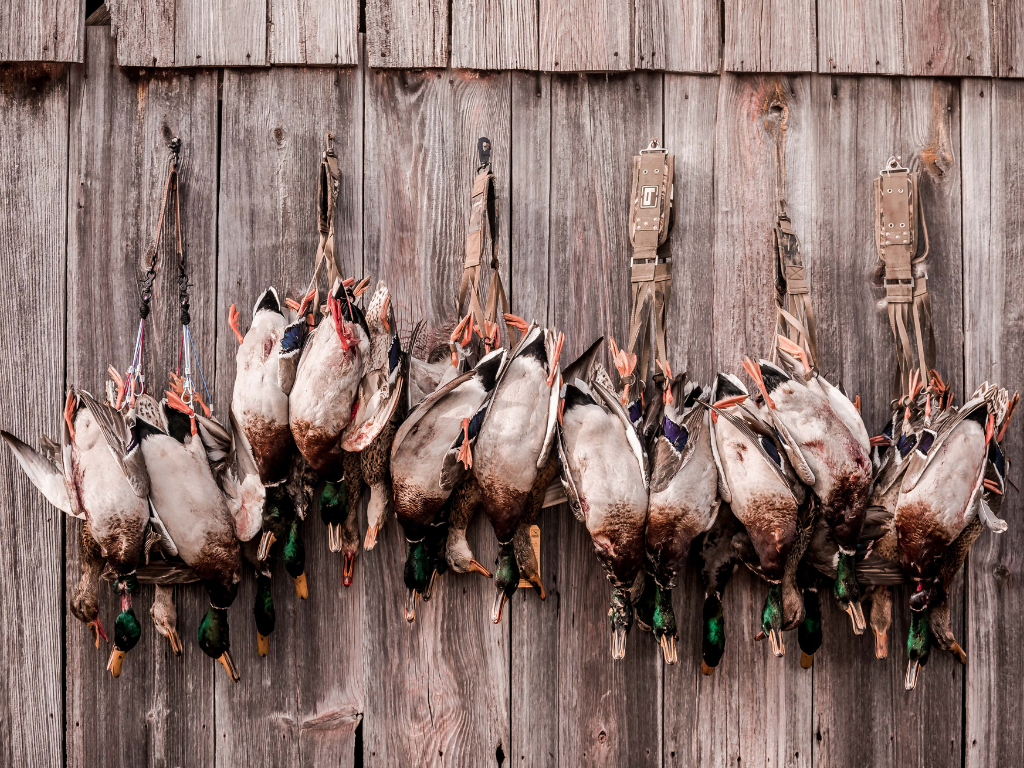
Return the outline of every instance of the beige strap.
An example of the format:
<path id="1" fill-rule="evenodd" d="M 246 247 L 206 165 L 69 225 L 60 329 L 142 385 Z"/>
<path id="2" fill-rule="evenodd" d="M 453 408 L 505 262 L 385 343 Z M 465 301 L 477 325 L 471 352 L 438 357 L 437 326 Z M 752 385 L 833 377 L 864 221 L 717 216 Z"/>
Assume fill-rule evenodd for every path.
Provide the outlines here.
<path id="1" fill-rule="evenodd" d="M 482 137 L 478 142 L 480 162 L 471 192 L 470 218 L 466 240 L 464 270 L 457 297 L 457 311 L 460 317 L 466 312 L 471 311 L 481 332 L 485 332 L 488 325 L 496 326 L 498 322 L 498 306 L 500 301 L 503 315 L 510 313 L 509 302 L 501 280 L 497 251 L 496 230 L 497 224 L 493 173 L 490 164 L 491 145 L 489 139 Z M 486 305 L 481 300 L 479 284 L 480 266 L 485 252 L 489 254 L 492 273 Z M 506 337 L 511 344 L 513 329 L 506 326 Z"/>
<path id="2" fill-rule="evenodd" d="M 774 231 L 776 251 L 776 301 L 778 312 L 774 354 L 777 354 L 778 335 L 783 335 L 803 349 L 811 368 L 817 368 L 818 363 L 815 320 L 811 298 L 809 276 L 802 260 L 800 241 L 786 212 L 784 199 L 780 199 L 777 221 Z"/>
<path id="3" fill-rule="evenodd" d="M 894 385 L 894 397 L 909 394 L 911 373 L 917 368 L 922 383 L 929 380 L 929 371 L 935 364 L 935 342 L 926 280 L 918 266 L 928 257 L 929 245 L 922 201 L 919 192 L 919 174 L 901 166 L 897 157 L 891 157 L 874 182 L 876 247 L 880 260 L 884 265 L 884 280 L 890 325 L 897 347 L 897 373 L 898 385 Z M 922 238 L 917 234 L 920 220 Z"/>
<path id="4" fill-rule="evenodd" d="M 631 261 L 631 284 L 632 304 L 627 351 L 636 355 L 638 363 L 630 389 L 630 400 L 638 397 L 648 369 L 650 348 L 654 346 L 655 361 L 666 362 L 666 310 L 670 294 L 671 264 L 663 254 L 659 262 L 658 249 L 666 242 L 671 226 L 673 198 L 674 156 L 658 145 L 658 139 L 652 139 L 648 147 L 633 158 L 633 175 L 630 202 L 629 234 L 633 250 Z M 660 370 L 655 372 L 656 381 L 662 382 L 663 376 Z"/>
<path id="5" fill-rule="evenodd" d="M 325 149 L 322 155 L 318 176 L 317 207 L 317 223 L 319 234 L 319 240 L 315 260 L 314 272 L 307 293 L 315 291 L 311 307 L 320 307 L 319 278 L 325 263 L 327 268 L 328 292 L 332 288 L 340 273 L 335 257 L 334 244 L 334 225 L 337 199 L 340 183 L 340 176 L 337 157 L 333 147 L 334 135 L 328 131 L 325 138 Z"/>

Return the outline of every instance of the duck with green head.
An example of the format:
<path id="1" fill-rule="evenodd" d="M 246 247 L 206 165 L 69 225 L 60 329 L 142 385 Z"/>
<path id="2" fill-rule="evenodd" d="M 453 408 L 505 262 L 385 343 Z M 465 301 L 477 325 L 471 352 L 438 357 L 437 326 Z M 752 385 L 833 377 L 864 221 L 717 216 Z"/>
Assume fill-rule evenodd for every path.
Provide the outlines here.
<path id="1" fill-rule="evenodd" d="M 711 675 L 720 663 L 725 651 L 726 629 L 722 601 L 724 591 L 740 562 L 736 539 L 743 531 L 728 505 L 722 503 L 711 528 L 695 540 L 691 546 L 691 550 L 698 565 L 705 594 L 702 612 L 702 657 L 701 670 L 704 675 Z"/>

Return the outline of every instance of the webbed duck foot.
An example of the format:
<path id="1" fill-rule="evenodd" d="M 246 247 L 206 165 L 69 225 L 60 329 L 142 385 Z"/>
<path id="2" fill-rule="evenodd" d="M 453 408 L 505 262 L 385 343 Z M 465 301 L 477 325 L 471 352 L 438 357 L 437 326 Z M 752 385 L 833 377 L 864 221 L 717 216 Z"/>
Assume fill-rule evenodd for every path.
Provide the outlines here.
<path id="1" fill-rule="evenodd" d="M 234 304 L 231 304 L 229 311 L 229 324 L 234 334 L 239 345 L 243 344 L 244 338 L 239 329 L 238 322 L 240 314 Z"/>
<path id="2" fill-rule="evenodd" d="M 308 587 L 305 573 L 304 572 L 295 577 L 294 580 L 295 588 L 297 597 L 304 600 L 308 598 Z"/>
<path id="3" fill-rule="evenodd" d="M 239 674 L 232 660 L 228 651 L 224 651 L 217 660 L 221 663 L 230 679 L 235 683 L 239 682 L 240 678 Z"/>
<path id="4" fill-rule="evenodd" d="M 861 605 L 859 601 L 852 601 L 844 607 L 844 610 L 850 617 L 854 634 L 859 636 L 863 634 L 867 626 Z"/>
<path id="5" fill-rule="evenodd" d="M 259 657 L 266 657 L 269 653 L 269 636 L 264 635 L 257 631 L 257 652 Z"/>
<path id="6" fill-rule="evenodd" d="M 277 539 L 274 533 L 270 531 L 263 531 L 257 554 L 257 558 L 259 562 L 265 562 L 269 555 L 271 548 Z"/>
<path id="7" fill-rule="evenodd" d="M 418 592 L 413 589 L 409 589 L 408 592 L 405 614 L 407 622 L 412 623 L 416 621 L 416 605 L 418 597 Z"/>
<path id="8" fill-rule="evenodd" d="M 94 636 L 94 644 L 96 649 L 99 649 L 100 645 L 100 638 L 102 637 L 103 641 L 109 643 L 109 640 L 106 634 L 98 616 L 96 619 L 87 623 L 87 627 L 91 630 Z"/>
<path id="9" fill-rule="evenodd" d="M 107 670 L 111 672 L 113 678 L 117 678 L 121 675 L 123 661 L 127 653 L 115 647 L 112 651 L 108 661 Z"/>
<path id="10" fill-rule="evenodd" d="M 662 649 L 665 663 L 668 665 L 673 665 L 677 664 L 678 660 L 676 641 L 676 637 L 665 634 L 660 637 L 660 645 Z"/>

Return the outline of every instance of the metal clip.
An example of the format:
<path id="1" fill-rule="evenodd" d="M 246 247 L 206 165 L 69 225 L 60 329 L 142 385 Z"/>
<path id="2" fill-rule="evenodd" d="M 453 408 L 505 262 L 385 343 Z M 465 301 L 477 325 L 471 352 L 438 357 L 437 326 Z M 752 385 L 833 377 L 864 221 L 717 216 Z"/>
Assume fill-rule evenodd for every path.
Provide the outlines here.
<path id="1" fill-rule="evenodd" d="M 878 173 L 881 175 L 890 175 L 895 172 L 909 172 L 909 169 L 901 165 L 901 156 L 890 156 L 886 163 L 886 166 Z"/>
<path id="2" fill-rule="evenodd" d="M 667 149 L 663 147 L 659 147 L 659 139 L 655 137 L 651 139 L 651 140 L 647 148 L 639 150 L 641 154 L 650 153 L 658 153 L 667 154 Z"/>

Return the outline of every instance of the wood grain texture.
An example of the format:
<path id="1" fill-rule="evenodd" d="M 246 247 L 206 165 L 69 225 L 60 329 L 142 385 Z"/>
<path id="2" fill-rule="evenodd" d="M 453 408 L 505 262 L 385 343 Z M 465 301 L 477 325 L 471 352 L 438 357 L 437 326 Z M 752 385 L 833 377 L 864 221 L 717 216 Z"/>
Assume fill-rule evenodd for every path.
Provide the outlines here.
<path id="1" fill-rule="evenodd" d="M 370 67 L 398 68 L 446 67 L 448 63 L 449 43 L 449 3 L 444 0 L 367 0 L 365 8 L 367 61 Z"/>
<path id="2" fill-rule="evenodd" d="M 107 0 L 106 4 L 111 14 L 111 33 L 117 40 L 117 63 L 122 66 L 166 67 L 175 65 L 175 0 L 150 0 L 144 3 L 137 0 Z"/>
<path id="3" fill-rule="evenodd" d="M 632 156 L 662 131 L 662 76 L 636 72 L 628 75 L 552 76 L 549 323 L 566 333 L 563 359 L 570 362 L 602 334 L 624 340 L 630 310 L 628 217 Z M 520 641 L 515 650 L 531 662 L 530 687 L 522 690 L 523 705 L 557 719 L 557 752 L 553 758 L 540 751 L 553 752 L 554 744 L 537 744 L 530 747 L 535 765 L 659 765 L 661 761 L 661 655 L 655 643 L 635 626 L 628 637 L 625 660 L 615 662 L 611 657 L 608 603 L 610 588 L 587 530 L 560 506 L 556 541 L 549 541 L 551 569 L 542 576 L 551 587 L 557 628 L 553 640 L 549 626 Z M 555 510 L 547 510 L 546 522 Z"/>
<path id="4" fill-rule="evenodd" d="M 553 72 L 626 71 L 633 69 L 633 29 L 634 9 L 631 0 L 588 0 L 577 2 L 566 0 L 539 0 L 540 48 L 540 69 Z"/>
<path id="5" fill-rule="evenodd" d="M 811 0 L 735 0 L 725 3 L 725 21 L 724 68 L 728 71 L 757 72 L 790 72 L 813 71 L 815 67 L 816 33 L 815 3 Z"/>
<path id="6" fill-rule="evenodd" d="M 820 0 L 817 5 L 818 19 L 818 71 L 825 73 L 855 73 L 902 74 L 905 70 L 902 31 L 902 3 L 889 0 Z"/>
<path id="7" fill-rule="evenodd" d="M 364 253 L 366 273 L 386 280 L 394 295 L 393 305 L 400 325 L 407 328 L 420 319 L 436 324 L 452 318 L 463 267 L 470 192 L 477 163 L 477 137 L 487 136 L 492 140 L 498 216 L 508 223 L 511 158 L 511 84 L 509 75 L 427 71 L 418 73 L 371 71 L 367 73 L 366 114 Z M 489 620 L 494 583 L 476 576 L 447 574 L 437 580 L 432 601 L 418 604 L 416 623 L 406 623 L 403 571 L 407 545 L 400 527 L 392 518 L 373 551 L 365 557 L 364 665 L 375 672 L 367 677 L 364 760 L 367 766 L 480 764 L 509 749 L 509 624 L 492 625 Z M 493 562 L 498 549 L 491 529 L 479 515 L 469 529 L 469 540 L 479 562 Z M 509 249 L 508 226 L 499 228 L 498 250 L 503 270 L 507 270 Z"/>
<path id="8" fill-rule="evenodd" d="M 1013 147 L 1019 146 L 1024 108 L 1024 85 L 1019 81 L 963 80 L 961 87 L 963 165 L 965 391 L 969 393 L 986 380 L 1014 390 L 1024 390 L 1021 338 L 1022 322 L 1018 289 L 1024 276 L 1024 254 L 1019 234 L 1024 215 L 1017 192 L 1024 178 L 1024 167 Z M 967 596 L 967 650 L 970 656 L 967 672 L 966 766 L 1017 764 L 1024 761 L 1024 742 L 1020 696 L 1022 660 L 1018 639 L 1021 629 L 1021 553 L 1020 494 L 1011 490 L 1004 499 L 1000 516 L 1009 521 L 1009 530 L 998 536 L 985 531 L 970 554 Z M 1011 424 L 1003 447 L 1011 459 L 1022 456 L 1024 432 L 1017 416 Z"/>
<path id="9" fill-rule="evenodd" d="M 995 74 L 999 77 L 1024 77 L 1024 5 L 1014 0 L 994 0 L 991 6 L 993 38 L 993 54 L 995 58 Z"/>
<path id="10" fill-rule="evenodd" d="M 28 3 L 21 0 L 0 0 L 0 18 L 4 30 L 0 34 L 0 62 L 82 62 L 84 53 L 84 37 L 85 3 L 78 0 L 34 0 Z"/>
<path id="11" fill-rule="evenodd" d="M 9 331 L 0 342 L 0 392 L 12 406 L 4 415 L 2 427 L 35 446 L 41 433 L 58 436 L 64 384 L 66 260 L 66 167 L 68 147 L 69 74 L 67 65 L 0 65 L 0 111 L 5 116 L 0 133 L 0 184 L 7 202 L 0 209 L 0 257 L 9 297 L 0 310 L 0 321 Z M 0 689 L 0 762 L 10 765 L 59 765 L 65 745 L 62 730 L 63 534 L 65 514 L 48 504 L 19 468 L 10 450 L 0 452 L 0 523 L 9 534 L 8 545 L 0 548 L 0 648 L 6 665 Z"/>
<path id="12" fill-rule="evenodd" d="M 341 177 L 334 244 L 345 276 L 362 274 L 362 71 L 358 69 L 314 69 L 276 68 L 262 71 L 226 70 L 223 86 L 218 278 L 218 402 L 229 403 L 234 382 L 236 340 L 225 325 L 231 303 L 241 312 L 240 327 L 248 327 L 256 298 L 272 284 L 282 297 L 302 298 L 312 273 L 317 244 L 317 174 L 327 131 L 333 132 Z M 252 615 L 256 583 L 249 568 L 231 612 L 236 663 L 243 677 L 239 685 L 217 680 L 217 765 L 230 766 L 253 760 L 269 766 L 355 765 L 356 730 L 363 713 L 362 602 L 365 558 L 357 559 L 354 586 L 342 588 L 343 558 L 328 551 L 326 531 L 315 514 L 303 526 L 309 599 L 301 602 L 282 564 L 275 566 L 273 590 L 277 619 L 268 657 L 258 658 Z"/>
<path id="13" fill-rule="evenodd" d="M 634 63 L 636 68 L 680 72 L 718 72 L 720 55 L 721 16 L 719 3 L 714 0 L 635 0 Z"/>
<path id="14" fill-rule="evenodd" d="M 137 268 L 153 240 L 168 167 L 168 140 L 174 135 L 183 139 L 180 170 L 183 239 L 191 280 L 191 327 L 207 376 L 215 375 L 214 344 L 215 245 L 217 134 L 217 76 L 215 72 L 169 73 L 141 77 L 115 66 L 114 42 L 105 28 L 88 28 L 89 57 L 85 70 L 73 76 L 69 198 L 68 273 L 68 381 L 100 395 L 108 363 L 122 371 L 129 364 L 138 324 Z M 199 585 L 176 588 L 177 627 L 185 655 L 177 658 L 149 620 L 152 588 L 143 587 L 134 603 L 143 630 L 140 644 L 125 658 L 123 674 L 115 681 L 105 669 L 109 647 L 93 648 L 91 634 L 68 612 L 65 617 L 67 657 L 67 763 L 76 766 L 105 764 L 213 766 L 214 759 L 214 680 L 218 667 L 198 648 L 195 632 L 210 600 Z M 168 212 L 147 328 L 144 369 L 150 393 L 162 393 L 176 358 L 181 331 L 178 309 L 178 267 L 173 242 L 173 219 Z M 79 574 L 79 521 L 69 519 L 66 526 L 67 555 L 66 594 L 70 596 Z M 118 611 L 116 594 L 105 581 L 100 587 L 101 620 L 111 629 Z"/>
<path id="15" fill-rule="evenodd" d="M 536 70 L 539 62 L 538 28 L 538 4 L 532 0 L 453 0 L 451 8 L 452 67 L 488 70 L 508 69 L 519 70 Z"/>
<path id="16" fill-rule="evenodd" d="M 267 62 L 267 0 L 222 0 L 212 3 L 207 0 L 176 0 L 175 29 L 175 65 L 181 67 L 204 66 L 264 66 Z"/>
<path id="17" fill-rule="evenodd" d="M 357 65 L 359 58 L 359 19 L 360 9 L 358 0 L 271 0 L 269 7 L 268 32 L 268 59 L 271 64 L 345 65 Z"/>
<path id="18" fill-rule="evenodd" d="M 909 75 L 940 76 L 981 76 L 995 74 L 992 36 L 991 11 L 989 3 L 970 0 L 902 0 L 906 64 L 904 72 Z"/>

